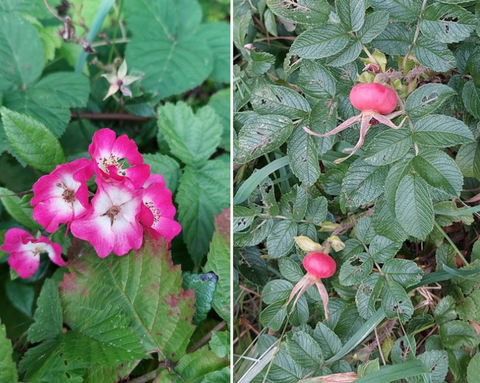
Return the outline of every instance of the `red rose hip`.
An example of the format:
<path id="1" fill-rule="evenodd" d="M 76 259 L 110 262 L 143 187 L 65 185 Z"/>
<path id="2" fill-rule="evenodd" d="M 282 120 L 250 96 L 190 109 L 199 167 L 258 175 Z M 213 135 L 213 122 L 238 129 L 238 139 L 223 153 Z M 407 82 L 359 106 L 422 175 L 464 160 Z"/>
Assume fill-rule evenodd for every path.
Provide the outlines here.
<path id="1" fill-rule="evenodd" d="M 395 110 L 397 103 L 397 95 L 393 90 L 377 83 L 360 83 L 353 87 L 350 93 L 350 101 L 355 108 L 363 112 L 366 111 L 373 111 L 384 115 L 392 112 Z"/>
<path id="2" fill-rule="evenodd" d="M 328 255 L 323 253 L 315 252 L 309 252 L 305 257 L 303 261 L 303 265 L 307 272 L 310 276 L 316 279 L 327 278 L 331 277 L 336 271 L 336 262 Z"/>

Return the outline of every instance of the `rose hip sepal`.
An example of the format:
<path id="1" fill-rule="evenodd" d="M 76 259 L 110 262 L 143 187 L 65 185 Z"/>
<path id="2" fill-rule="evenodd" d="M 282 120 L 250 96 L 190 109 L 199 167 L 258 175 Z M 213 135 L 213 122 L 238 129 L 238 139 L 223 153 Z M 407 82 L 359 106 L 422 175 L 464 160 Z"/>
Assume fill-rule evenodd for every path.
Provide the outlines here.
<path id="1" fill-rule="evenodd" d="M 374 83 L 362 84 L 354 85 L 350 93 L 350 101 L 355 108 L 359 109 L 361 113 L 348 119 L 331 131 L 323 134 L 314 132 L 306 127 L 302 128 L 309 134 L 321 137 L 324 137 L 336 134 L 359 122 L 360 122 L 360 136 L 356 145 L 352 148 L 343 149 L 343 152 L 351 152 L 348 156 L 334 161 L 339 163 L 345 160 L 354 154 L 363 145 L 365 138 L 370 126 L 381 123 L 393 129 L 398 129 L 402 126 L 397 126 L 390 120 L 404 113 L 402 110 L 392 113 L 396 107 L 397 103 L 397 97 L 395 91 L 380 84 Z"/>
<path id="2" fill-rule="evenodd" d="M 94 164 L 95 172 L 107 180 L 112 179 L 120 182 L 127 177 L 132 182 L 135 188 L 141 188 L 150 175 L 150 167 L 143 163 L 143 157 L 139 152 L 137 146 L 134 141 L 129 139 L 127 135 L 123 135 L 116 138 L 115 132 L 107 128 L 96 131 L 88 150 Z M 129 168 L 124 168 L 125 164 L 125 160 L 128 161 Z"/>
<path id="3" fill-rule="evenodd" d="M 66 266 L 66 262 L 61 257 L 61 245 L 51 242 L 47 237 L 41 236 L 37 239 L 23 229 L 14 228 L 7 231 L 5 235 L 5 242 L 0 249 L 10 254 L 8 261 L 10 267 L 16 271 L 21 278 L 29 278 L 37 271 L 40 261 L 40 254 L 47 253 L 52 262 L 60 266 Z"/>
<path id="4" fill-rule="evenodd" d="M 327 320 L 329 316 L 328 307 L 329 296 L 327 291 L 321 280 L 323 278 L 328 278 L 334 275 L 336 268 L 336 263 L 329 255 L 318 252 L 310 252 L 305 257 L 303 261 L 304 268 L 306 269 L 307 273 L 294 287 L 287 302 L 287 306 L 295 296 L 297 296 L 292 307 L 295 307 L 296 304 L 301 295 L 314 285 L 316 286 L 322 299 L 324 309 Z"/>
<path id="5" fill-rule="evenodd" d="M 87 181 L 92 177 L 94 172 L 92 163 L 87 159 L 79 159 L 72 162 L 60 165 L 51 173 L 40 178 L 33 186 L 33 190 L 34 196 L 31 201 L 33 208 L 33 218 L 44 227 L 48 232 L 52 232 L 56 231 L 60 223 L 68 223 L 68 227 L 73 220 L 77 219 L 86 214 L 89 207 Z"/>
<path id="6" fill-rule="evenodd" d="M 147 229 L 151 234 L 154 239 L 165 237 L 169 243 L 174 237 L 180 233 L 181 229 L 180 224 L 173 219 L 175 214 L 176 210 L 172 202 L 172 192 L 167 188 L 162 175 L 154 174 L 149 177 L 144 186 L 145 190 L 143 197 L 143 203 L 141 207 L 140 221 Z"/>
<path id="7" fill-rule="evenodd" d="M 90 242 L 100 257 L 107 257 L 112 251 L 117 255 L 124 255 L 132 249 L 138 250 L 142 246 L 143 234 L 143 229 L 137 218 L 141 211 L 142 198 L 144 193 L 143 189 L 136 190 L 130 180 L 126 178 L 121 182 L 109 182 L 97 177 L 96 182 L 98 186 L 96 194 L 92 199 L 92 207 L 86 216 L 72 222 L 71 227 L 71 232 L 76 237 Z"/>

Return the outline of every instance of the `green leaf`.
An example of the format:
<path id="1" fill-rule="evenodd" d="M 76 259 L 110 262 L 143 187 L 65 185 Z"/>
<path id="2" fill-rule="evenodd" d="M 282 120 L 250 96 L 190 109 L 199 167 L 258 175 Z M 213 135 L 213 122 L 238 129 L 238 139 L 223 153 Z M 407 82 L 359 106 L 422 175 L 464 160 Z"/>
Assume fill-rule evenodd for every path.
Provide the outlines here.
<path id="1" fill-rule="evenodd" d="M 30 117 L 9 110 L 1 106 L 0 110 L 6 135 L 13 148 L 16 152 L 26 163 L 35 168 L 46 173 L 50 172 L 54 169 L 56 165 L 64 163 L 66 161 L 61 147 L 58 141 L 50 131 L 41 123 Z"/>
<path id="2" fill-rule="evenodd" d="M 409 360 L 398 364 L 392 365 L 383 366 L 379 370 L 372 373 L 356 380 L 355 383 L 385 383 L 394 382 L 398 380 L 409 378 L 419 375 L 429 373 L 429 370 L 421 360 L 413 359 L 415 360 Z"/>
<path id="3" fill-rule="evenodd" d="M 376 312 L 377 308 L 377 303 L 380 299 L 380 296 L 384 281 L 384 278 L 377 273 L 373 273 L 366 278 L 359 287 L 356 294 L 355 299 L 358 310 L 361 317 L 365 319 L 369 319 Z"/>
<path id="4" fill-rule="evenodd" d="M 360 284 L 372 271 L 373 264 L 373 260 L 368 253 L 360 253 L 351 257 L 344 262 L 341 267 L 339 277 L 340 283 L 345 286 L 352 286 Z"/>
<path id="5" fill-rule="evenodd" d="M 54 27 L 46 27 L 34 25 L 40 38 L 42 44 L 44 55 L 44 64 L 46 64 L 50 61 L 53 61 L 55 57 L 55 53 L 56 49 L 59 49 L 62 45 L 62 40 L 58 32 L 58 28 Z"/>
<path id="6" fill-rule="evenodd" d="M 180 180 L 180 184 L 176 198 L 178 205 L 179 221 L 182 227 L 183 237 L 192 258 L 195 264 L 199 265 L 208 249 L 208 245 L 214 231 L 214 226 L 213 222 L 214 214 L 219 214 L 223 208 L 229 205 L 230 200 L 229 196 L 230 186 L 229 177 L 230 167 L 228 162 L 217 159 L 207 162 L 202 168 L 197 169 L 187 166 Z"/>
<path id="7" fill-rule="evenodd" d="M 473 141 L 473 135 L 469 128 L 461 121 L 452 117 L 441 115 L 429 115 L 414 122 L 414 141 L 422 145 L 434 147 L 447 147 Z"/>
<path id="8" fill-rule="evenodd" d="M 319 197 L 314 199 L 310 199 L 308 202 L 307 210 L 305 214 L 305 220 L 311 221 L 316 225 L 320 225 L 321 222 L 325 221 L 328 213 L 328 200 L 324 197 Z"/>
<path id="9" fill-rule="evenodd" d="M 268 328 L 274 331 L 278 331 L 281 327 L 285 319 L 287 314 L 287 310 L 285 306 L 285 301 L 279 301 L 270 305 L 265 309 L 261 312 L 259 318 L 261 323 Z"/>
<path id="10" fill-rule="evenodd" d="M 328 98 L 321 98 L 312 108 L 308 125 L 311 130 L 318 133 L 325 133 L 334 129 L 337 123 L 337 114 L 336 103 L 332 103 Z M 319 137 L 313 136 L 317 144 L 318 149 L 318 153 L 321 157 L 328 152 L 332 147 L 335 140 L 335 136 Z"/>
<path id="11" fill-rule="evenodd" d="M 454 160 L 443 151 L 435 149 L 425 149 L 420 151 L 419 155 L 415 156 L 411 163 L 415 171 L 429 184 L 433 187 L 441 190 L 448 194 L 450 198 L 455 198 L 459 196 L 463 185 L 463 178 L 459 169 Z"/>
<path id="12" fill-rule="evenodd" d="M 377 11 L 379 12 L 374 12 L 366 16 L 365 21 L 363 25 L 357 33 L 357 37 L 365 44 L 369 43 L 381 33 L 385 30 L 389 22 L 389 13 L 386 11 Z"/>
<path id="13" fill-rule="evenodd" d="M 458 320 L 454 320 L 440 325 L 439 330 L 439 334 L 443 345 L 448 349 L 454 350 L 463 347 L 476 347 L 480 340 L 474 328 L 470 326 L 467 322 L 460 321 Z"/>
<path id="14" fill-rule="evenodd" d="M 267 239 L 267 244 L 268 254 L 270 258 L 280 258 L 288 255 L 293 249 L 295 243 L 293 237 L 297 235 L 298 226 L 296 222 L 288 220 L 281 220 L 275 224 Z"/>
<path id="15" fill-rule="evenodd" d="M 0 76 L 19 87 L 24 88 L 32 84 L 40 75 L 43 69 L 44 56 L 40 39 L 36 29 L 24 18 L 17 14 L 11 13 L 2 13 L 0 16 L 0 45 L 2 48 L 0 51 L 0 62 L 2 62 L 0 70 Z M 29 42 L 29 50 L 23 47 L 25 42 Z"/>
<path id="16" fill-rule="evenodd" d="M 194 295 L 193 291 L 183 291 L 180 266 L 173 266 L 165 240 L 154 241 L 147 239 L 141 249 L 121 257 L 116 257 L 107 261 L 96 256 L 92 250 L 78 250 L 86 255 L 69 262 L 70 274 L 65 274 L 60 286 L 60 296 L 65 316 L 64 321 L 75 332 L 81 332 L 88 335 L 105 328 L 105 338 L 116 339 L 114 343 L 126 351 L 132 347 L 131 351 L 144 349 L 148 352 L 160 352 L 161 356 L 168 356 L 169 360 L 178 361 L 184 353 L 194 329 L 191 323 L 193 313 Z M 112 323 L 117 323 L 119 327 L 112 330 Z M 96 338 L 102 341 L 104 337 L 100 335 Z M 127 329 L 131 329 L 133 335 L 129 335 Z"/>
<path id="17" fill-rule="evenodd" d="M 395 213 L 398 220 L 403 229 L 409 234 L 415 237 L 423 240 L 433 230 L 434 216 L 433 205 L 429 190 L 425 181 L 416 174 L 407 174 L 400 182 L 395 197 Z"/>
<path id="18" fill-rule="evenodd" d="M 371 240 L 375 237 L 375 232 L 373 227 L 371 218 L 369 216 L 365 216 L 361 218 L 360 218 L 356 224 L 355 229 L 355 235 L 359 241 L 363 244 L 369 244 Z M 346 253 L 345 250 L 344 253 Z"/>
<path id="19" fill-rule="evenodd" d="M 4 0 L 0 5 L 0 13 L 19 13 L 27 15 L 32 15 L 39 19 L 47 19 L 52 18 L 52 15 L 44 5 L 43 3 L 39 3 L 35 0 Z M 58 0 L 54 0 L 50 3 L 49 1 L 50 6 L 58 6 L 61 2 Z"/>
<path id="20" fill-rule="evenodd" d="M 437 4 L 427 6 L 421 16 L 419 25 L 421 33 L 433 40 L 439 41 L 443 43 L 455 43 L 463 40 L 470 36 L 471 32 L 475 31 L 475 16 L 463 8 L 459 6 L 447 4 Z"/>
<path id="21" fill-rule="evenodd" d="M 328 327 L 322 323 L 318 322 L 313 333 L 313 337 L 318 343 L 321 349 L 323 357 L 326 359 L 331 357 L 340 351 L 342 345 L 340 340 L 338 336 Z"/>
<path id="22" fill-rule="evenodd" d="M 330 11 L 330 6 L 326 0 L 299 0 L 294 2 L 289 0 L 267 0 L 267 4 L 271 11 L 276 15 L 299 24 L 315 25 L 327 22 Z"/>
<path id="23" fill-rule="evenodd" d="M 182 275 L 183 280 L 182 287 L 186 290 L 193 290 L 195 293 L 195 313 L 192 324 L 199 325 L 206 320 L 208 314 L 212 308 L 212 303 L 214 292 L 216 288 L 216 283 L 209 278 L 209 274 L 194 274 L 187 272 Z"/>
<path id="24" fill-rule="evenodd" d="M 218 357 L 223 358 L 230 355 L 230 333 L 223 331 L 221 332 L 212 332 L 212 336 L 209 345 L 211 349 Z"/>
<path id="25" fill-rule="evenodd" d="M 292 283 L 288 282 L 289 281 L 278 279 L 280 280 L 272 280 L 267 283 L 262 291 L 262 301 L 267 304 L 272 304 L 278 302 L 285 302 L 290 295 L 291 291 L 292 291 L 293 287 Z"/>
<path id="26" fill-rule="evenodd" d="M 405 109 L 411 118 L 420 118 L 435 111 L 457 93 L 454 90 L 448 86 L 441 84 L 430 83 L 422 86 L 413 91 L 408 97 L 405 105 Z"/>
<path id="27" fill-rule="evenodd" d="M 475 85 L 473 81 L 468 81 L 464 86 L 462 92 L 462 99 L 464 104 L 467 111 L 477 119 L 480 119 L 480 92 L 479 88 Z"/>
<path id="28" fill-rule="evenodd" d="M 28 328 L 28 342 L 37 343 L 43 340 L 52 339 L 58 337 L 62 334 L 63 318 L 58 289 L 58 283 L 48 278 L 44 283 L 40 294 L 37 300 L 37 308 L 34 315 L 34 323 Z"/>
<path id="29" fill-rule="evenodd" d="M 213 53 L 213 69 L 209 76 L 212 80 L 225 83 L 230 83 L 230 24 L 223 22 L 216 22 L 214 23 L 202 24 L 199 29 L 197 37 L 202 40 L 206 40 Z"/>
<path id="30" fill-rule="evenodd" d="M 157 153 L 155 154 L 143 154 L 144 162 L 145 163 L 150 166 L 150 170 L 152 174 L 161 174 L 166 182 L 167 188 L 171 190 L 172 192 L 176 190 L 181 174 L 180 165 L 176 160 L 169 156 Z"/>
<path id="31" fill-rule="evenodd" d="M 308 103 L 300 94 L 289 88 L 281 86 L 269 85 L 255 87 L 251 97 L 251 103 L 254 111 L 262 115 L 268 115 L 273 112 L 277 115 L 285 116 L 294 119 L 307 117 L 310 111 L 310 106 Z"/>
<path id="32" fill-rule="evenodd" d="M 474 142 L 461 145 L 457 153 L 455 160 L 464 177 L 475 177 L 474 172 L 474 165 L 476 157 L 477 143 Z"/>
<path id="33" fill-rule="evenodd" d="M 392 280 L 391 281 L 387 281 L 382 290 L 382 295 L 381 304 L 387 318 L 394 318 L 399 317 L 403 321 L 408 321 L 413 314 L 414 310 L 413 306 L 404 288 L 398 283 Z"/>
<path id="34" fill-rule="evenodd" d="M 6 282 L 5 286 L 6 294 L 13 306 L 28 317 L 32 317 L 32 311 L 35 294 L 34 286 L 27 284 L 25 284 L 18 280 L 14 280 Z"/>
<path id="35" fill-rule="evenodd" d="M 214 109 L 216 113 L 220 118 L 220 121 L 223 127 L 223 131 L 220 146 L 227 151 L 230 151 L 230 92 L 230 88 L 226 88 L 218 91 L 210 98 L 208 105 Z"/>
<path id="36" fill-rule="evenodd" d="M 468 383 L 475 383 L 478 378 L 479 375 L 480 377 L 480 355 L 478 352 L 471 360 L 468 366 L 467 371 L 467 379 Z"/>
<path id="37" fill-rule="evenodd" d="M 394 213 L 385 198 L 379 198 L 376 202 L 373 216 L 372 217 L 373 224 L 375 231 L 377 234 L 387 238 L 392 241 L 397 241 L 395 242 L 402 243 L 409 235 L 405 232 L 396 218 Z M 370 251 L 374 251 L 371 244 Z M 394 196 L 393 195 L 393 205 L 394 203 Z M 375 242 L 375 238 L 374 240 L 371 242 Z M 383 253 L 381 256 L 383 257 Z"/>
<path id="38" fill-rule="evenodd" d="M 18 378 L 17 369 L 15 363 L 12 358 L 13 351 L 12 346 L 10 340 L 6 336 L 6 330 L 4 325 L 0 324 L 0 382 L 5 383 L 14 383 L 18 382 Z"/>
<path id="39" fill-rule="evenodd" d="M 170 147 L 172 153 L 186 164 L 193 166 L 200 166 L 205 163 L 215 151 L 220 142 L 223 129 L 219 118 L 211 107 L 206 106 L 199 109 L 195 115 L 191 108 L 187 104 L 180 102 L 175 105 L 170 103 L 165 104 L 158 109 L 158 118 L 157 122 L 161 133 L 165 138 Z"/>
<path id="40" fill-rule="evenodd" d="M 212 305 L 219 316 L 229 324 L 230 318 L 230 256 L 230 226 L 231 222 L 229 209 L 224 209 L 221 214 L 215 216 L 215 231 L 210 246 L 210 250 L 208 255 L 207 262 L 204 267 L 204 272 L 212 272 L 218 276 L 217 286 L 214 293 Z"/>
<path id="41" fill-rule="evenodd" d="M 233 232 L 240 232 L 245 230 L 249 228 L 253 222 L 256 215 L 254 211 L 250 209 L 243 206 L 234 206 L 233 211 Z"/>
<path id="42" fill-rule="evenodd" d="M 421 36 L 417 39 L 413 51 L 414 55 L 421 65 L 438 72 L 446 72 L 456 66 L 456 61 L 454 55 L 448 48 L 446 44 L 442 44 L 435 40 L 434 40 Z"/>
<path id="43" fill-rule="evenodd" d="M 262 75 L 268 72 L 268 71 L 275 62 L 275 56 L 269 53 L 263 52 L 259 52 L 251 51 L 250 54 L 251 61 L 249 63 L 247 69 L 246 67 L 246 72 L 252 77 L 257 77 Z"/>
<path id="44" fill-rule="evenodd" d="M 388 171 L 387 167 L 379 167 L 369 164 L 361 159 L 359 159 L 350 165 L 342 184 L 342 192 L 346 200 L 346 206 L 353 207 L 358 207 L 369 203 L 377 198 L 383 191 L 384 184 Z"/>
<path id="45" fill-rule="evenodd" d="M 380 235 L 376 235 L 370 242 L 369 251 L 370 255 L 373 257 L 374 261 L 380 263 L 384 263 L 388 261 L 394 257 L 398 252 L 402 246 L 403 242 L 396 242 L 390 239 Z M 375 226 L 375 222 L 373 222 L 374 228 Z"/>
<path id="46" fill-rule="evenodd" d="M 243 126 L 238 135 L 238 144 L 237 153 L 234 162 L 239 163 L 245 163 L 250 161 L 272 151 L 280 146 L 286 141 L 293 131 L 294 127 L 290 119 L 279 115 L 267 115 L 257 117 L 252 119 Z"/>
<path id="47" fill-rule="evenodd" d="M 290 54 L 295 54 L 303 58 L 310 59 L 317 59 L 331 56 L 341 51 L 347 44 L 349 40 L 349 36 L 345 30 L 340 25 L 334 24 L 325 24 L 323 26 L 309 29 L 298 36 L 295 40 L 290 49 Z"/>
<path id="48" fill-rule="evenodd" d="M 412 285 L 418 284 L 421 280 L 423 276 L 423 271 L 414 261 L 396 258 L 388 261 L 383 265 L 382 270 L 388 277 L 397 282 L 406 288 Z"/>
<path id="49" fill-rule="evenodd" d="M 365 19 L 365 14 L 366 4 L 365 0 L 336 0 L 335 3 L 338 15 L 342 23 L 348 31 L 356 32 L 363 26 Z"/>
<path id="50" fill-rule="evenodd" d="M 407 129 L 402 129 L 396 130 L 390 129 L 376 135 L 367 145 L 364 150 L 363 160 L 372 165 L 379 166 L 391 164 L 404 157 L 407 152 L 411 149 L 413 143 L 412 140 L 412 133 Z"/>
<path id="51" fill-rule="evenodd" d="M 319 345 L 314 338 L 305 332 L 301 331 L 296 331 L 291 338 L 287 342 L 286 348 L 293 360 L 302 367 L 309 370 L 314 370 L 320 367 L 320 366 L 323 361 L 322 351 Z"/>
<path id="52" fill-rule="evenodd" d="M 421 2 L 417 0 L 371 0 L 370 3 L 372 7 L 375 11 L 389 11 L 390 17 L 396 20 L 404 22 L 411 22 L 416 21 L 421 9 Z"/>
<path id="53" fill-rule="evenodd" d="M 317 181 L 321 174 L 318 159 L 316 142 L 314 137 L 305 132 L 301 126 L 298 126 L 294 131 L 289 140 L 287 146 L 287 151 L 292 172 L 305 186 L 312 186 Z"/>
<path id="54" fill-rule="evenodd" d="M 309 60 L 302 60 L 302 64 L 300 68 L 298 79 L 298 85 L 304 93 L 312 97 L 318 98 L 331 97 L 336 94 L 336 80 L 328 69 L 317 61 Z"/>
<path id="55" fill-rule="evenodd" d="M 145 73 L 141 85 L 147 92 L 159 94 L 163 98 L 189 90 L 201 84 L 213 70 L 214 66 L 213 54 L 208 39 L 200 37 L 200 23 L 202 15 L 200 6 L 195 0 L 181 0 L 171 3 L 166 0 L 157 0 L 150 2 L 143 0 L 133 0 L 125 3 L 125 13 L 127 22 L 134 36 L 127 46 L 126 59 L 130 68 Z"/>
<path id="56" fill-rule="evenodd" d="M 362 50 L 362 46 L 360 42 L 354 40 L 350 40 L 346 47 L 343 50 L 336 54 L 327 58 L 326 62 L 329 66 L 336 67 L 341 67 L 356 60 L 359 56 Z"/>
<path id="57" fill-rule="evenodd" d="M 388 27 L 376 38 L 373 41 L 373 45 L 382 52 L 389 55 L 405 55 L 409 51 L 414 35 L 414 31 L 406 28 L 404 24 L 392 22 L 394 23 L 389 23 Z M 384 1 L 378 0 L 380 2 L 384 5 Z M 418 18 L 416 14 L 414 18 Z"/>
<path id="58" fill-rule="evenodd" d="M 39 230 L 43 227 L 33 220 L 32 215 L 32 208 L 25 208 L 19 205 L 21 201 L 19 197 L 15 196 L 13 192 L 5 188 L 0 188 L 0 195 L 4 196 L 0 200 L 7 211 L 13 218 L 23 225 L 33 230 Z"/>

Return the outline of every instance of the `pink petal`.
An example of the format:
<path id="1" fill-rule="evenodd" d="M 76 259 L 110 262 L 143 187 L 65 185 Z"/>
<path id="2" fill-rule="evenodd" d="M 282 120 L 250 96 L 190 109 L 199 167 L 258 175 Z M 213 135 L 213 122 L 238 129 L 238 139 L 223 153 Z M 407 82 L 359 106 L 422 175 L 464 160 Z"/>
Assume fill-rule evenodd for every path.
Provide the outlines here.
<path id="1" fill-rule="evenodd" d="M 30 241 L 34 241 L 35 239 L 31 234 L 24 230 L 17 228 L 12 228 L 7 231 L 5 235 L 5 242 L 0 248 L 2 250 L 5 252 L 10 253 L 18 251 L 23 251 L 23 245 Z"/>
<path id="2" fill-rule="evenodd" d="M 129 163 L 131 166 L 138 165 L 143 163 L 143 156 L 139 153 L 138 148 L 134 140 L 129 139 L 127 135 L 123 135 L 118 137 L 112 148 L 112 153 L 116 156 L 120 158 L 127 158 Z"/>
<path id="3" fill-rule="evenodd" d="M 41 236 L 40 236 L 38 240 L 38 243 L 42 242 L 45 243 L 44 247 L 45 251 L 48 255 L 51 260 L 51 261 L 59 266 L 65 266 L 68 264 L 61 258 L 62 249 L 60 245 L 56 243 L 51 242 L 47 237 Z"/>
<path id="4" fill-rule="evenodd" d="M 21 278 L 28 278 L 32 276 L 37 270 L 39 266 L 40 260 L 40 254 L 35 255 L 30 251 L 22 251 L 20 252 L 15 252 L 11 254 L 8 260 L 10 267 L 18 273 Z"/>

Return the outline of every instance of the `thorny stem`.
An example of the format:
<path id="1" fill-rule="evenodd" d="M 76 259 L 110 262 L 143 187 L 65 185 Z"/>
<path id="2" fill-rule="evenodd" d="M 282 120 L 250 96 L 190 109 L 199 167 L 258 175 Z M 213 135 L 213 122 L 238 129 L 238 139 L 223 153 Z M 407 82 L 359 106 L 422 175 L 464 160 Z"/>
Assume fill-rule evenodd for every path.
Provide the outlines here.
<path id="1" fill-rule="evenodd" d="M 192 353 L 197 350 L 207 342 L 211 337 L 213 332 L 219 331 L 224 327 L 225 327 L 227 322 L 223 321 L 218 324 L 208 333 L 194 345 L 186 352 L 188 353 Z"/>
<path id="2" fill-rule="evenodd" d="M 408 58 L 412 52 L 415 44 L 420 32 L 420 27 L 421 15 L 423 12 L 427 4 L 428 0 L 423 0 L 422 6 L 418 16 L 418 21 L 417 23 L 415 32 L 414 37 L 409 50 L 403 59 L 402 64 L 403 69 L 405 69 Z"/>
<path id="3" fill-rule="evenodd" d="M 374 328 L 375 336 L 376 340 L 378 349 L 383 363 L 385 365 L 387 364 L 384 356 L 383 353 L 381 346 L 381 342 L 379 340 L 378 332 L 376 327 Z"/>
<path id="4" fill-rule="evenodd" d="M 44 0 L 44 3 L 47 8 L 51 14 L 63 23 L 66 21 L 55 12 L 53 10 L 49 5 L 47 1 L 48 0 Z"/>

